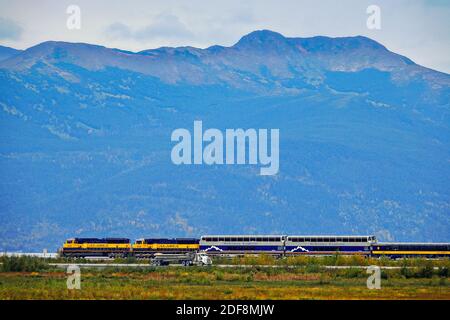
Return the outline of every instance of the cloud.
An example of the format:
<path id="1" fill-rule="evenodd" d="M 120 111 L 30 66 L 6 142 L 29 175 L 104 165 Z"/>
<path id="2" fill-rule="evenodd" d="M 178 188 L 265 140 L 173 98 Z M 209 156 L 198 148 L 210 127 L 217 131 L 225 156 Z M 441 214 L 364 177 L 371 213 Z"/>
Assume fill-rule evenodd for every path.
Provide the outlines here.
<path id="1" fill-rule="evenodd" d="M 122 23 L 118 22 L 117 22 L 108 26 L 104 32 L 106 36 L 110 39 L 115 40 L 128 39 L 133 37 L 133 33 L 131 29 L 126 25 Z"/>
<path id="2" fill-rule="evenodd" d="M 170 40 L 189 40 L 195 37 L 193 34 L 187 27 L 178 17 L 172 14 L 163 13 L 156 16 L 150 24 L 136 29 L 133 29 L 124 23 L 116 22 L 108 26 L 104 32 L 107 37 L 112 40 L 118 40 L 133 39 L 138 41 L 147 40 L 157 40 L 161 39 Z"/>
<path id="3" fill-rule="evenodd" d="M 23 30 L 22 29 L 18 24 L 11 20 L 1 17 L 0 18 L 0 40 L 19 40 L 21 36 Z"/>

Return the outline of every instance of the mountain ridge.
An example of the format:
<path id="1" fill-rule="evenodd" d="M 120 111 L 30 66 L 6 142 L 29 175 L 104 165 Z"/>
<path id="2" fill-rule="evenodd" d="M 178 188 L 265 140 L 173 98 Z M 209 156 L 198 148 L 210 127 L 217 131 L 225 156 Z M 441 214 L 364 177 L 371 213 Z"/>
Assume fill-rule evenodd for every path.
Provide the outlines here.
<path id="1" fill-rule="evenodd" d="M 189 47 L 152 49 L 136 53 L 94 45 L 50 42 L 30 48 L 0 63 L 0 164 L 2 178 L 0 184 L 0 250 L 55 249 L 67 236 L 123 236 L 132 238 L 158 236 L 196 236 L 208 233 L 375 234 L 382 240 L 448 241 L 450 226 L 449 162 L 450 156 L 450 76 L 420 66 L 363 37 L 339 38 L 287 38 L 270 31 L 258 31 L 245 36 L 231 47 L 213 46 L 203 49 Z M 202 120 L 205 128 L 280 128 L 280 173 L 273 177 L 261 177 L 254 166 L 176 166 L 170 161 L 171 132 L 178 128 L 192 128 L 194 120 Z"/>
<path id="2" fill-rule="evenodd" d="M 21 50 L 5 46 L 0 45 L 0 61 L 2 61 L 12 57 L 22 52 L 24 50 Z"/>
<path id="3" fill-rule="evenodd" d="M 164 78 L 154 67 L 152 62 L 157 63 L 159 57 L 166 63 L 171 63 L 170 58 L 177 54 L 187 53 L 199 61 L 204 64 L 224 63 L 228 62 L 221 54 L 235 59 L 242 58 L 234 50 L 243 51 L 249 48 L 261 50 L 257 43 L 266 43 L 266 49 L 280 50 L 280 46 L 276 45 L 272 42 L 266 42 L 270 39 L 277 39 L 278 44 L 282 43 L 288 49 L 299 57 L 306 54 L 317 58 L 318 68 L 337 71 L 356 71 L 368 66 L 368 62 L 346 68 L 342 62 L 340 66 L 328 66 L 324 61 L 327 57 L 320 57 L 321 52 L 333 55 L 336 62 L 336 55 L 343 51 L 348 55 L 351 50 L 356 50 L 355 56 L 360 58 L 365 54 L 371 53 L 366 51 L 366 49 L 379 51 L 377 55 L 383 54 L 383 61 L 370 61 L 370 65 L 384 71 L 391 71 L 397 68 L 401 74 L 406 66 L 416 67 L 411 73 L 417 73 L 418 67 L 421 72 L 435 71 L 418 65 L 406 57 L 391 52 L 386 47 L 371 39 L 363 36 L 347 37 L 329 37 L 319 36 L 307 38 L 287 38 L 280 34 L 269 30 L 262 30 L 252 32 L 244 36 L 232 46 L 226 47 L 216 45 L 203 49 L 188 46 L 176 47 L 163 47 L 133 52 L 115 48 L 108 48 L 103 46 L 85 43 L 75 43 L 59 41 L 46 41 L 22 51 L 20 55 L 6 61 L 0 62 L 0 68 L 19 69 L 32 66 L 35 59 L 41 59 L 54 53 L 55 50 L 66 51 L 66 54 L 85 55 L 88 61 L 90 57 L 89 51 L 97 50 L 99 54 L 104 55 L 105 63 L 99 63 L 82 64 L 83 67 L 99 68 L 111 65 Z M 122 61 L 128 58 L 138 60 L 129 63 Z M 157 60 L 141 58 L 141 56 L 151 57 Z M 189 63 L 190 68 L 195 67 L 195 63 Z M 448 76 L 448 74 L 437 71 L 443 76 Z M 262 56 L 267 58 L 267 52 L 263 52 Z M 145 67 L 138 67 L 139 63 Z M 448 79 L 444 80 L 439 79 L 447 83 Z M 114 58 L 118 61 L 113 62 Z"/>

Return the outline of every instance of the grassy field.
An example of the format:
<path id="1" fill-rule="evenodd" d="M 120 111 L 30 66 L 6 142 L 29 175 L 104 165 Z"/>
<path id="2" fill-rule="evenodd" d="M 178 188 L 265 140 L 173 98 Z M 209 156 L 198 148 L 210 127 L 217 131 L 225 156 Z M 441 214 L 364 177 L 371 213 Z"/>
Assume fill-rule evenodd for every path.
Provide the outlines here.
<path id="1" fill-rule="evenodd" d="M 81 269 L 81 290 L 68 290 L 66 286 L 67 274 L 62 270 L 53 269 L 41 260 L 17 258 L 12 260 L 3 258 L 0 276 L 0 299 L 434 299 L 450 299 L 450 281 L 448 271 L 448 260 L 407 260 L 395 263 L 404 266 L 399 269 L 382 271 L 381 290 L 368 290 L 366 284 L 368 275 L 364 269 L 354 268 L 338 270 L 325 269 L 321 264 L 326 262 L 318 259 L 315 263 L 303 264 L 297 261 L 296 265 L 288 267 L 270 268 L 257 267 L 245 268 L 192 267 L 188 268 L 179 267 L 143 268 L 134 269 L 128 268 Z M 372 262 L 368 260 L 359 263 Z"/>

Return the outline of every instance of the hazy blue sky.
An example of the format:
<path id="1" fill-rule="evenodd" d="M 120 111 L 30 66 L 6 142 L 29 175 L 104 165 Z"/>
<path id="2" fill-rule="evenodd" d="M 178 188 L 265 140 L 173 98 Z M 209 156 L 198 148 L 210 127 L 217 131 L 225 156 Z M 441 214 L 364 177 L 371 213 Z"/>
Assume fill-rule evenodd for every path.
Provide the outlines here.
<path id="1" fill-rule="evenodd" d="M 257 29 L 270 29 L 292 37 L 305 37 L 318 35 L 337 36 L 366 35 L 382 43 L 391 50 L 407 56 L 422 65 L 450 73 L 450 0 L 322 0 L 307 1 L 295 0 L 229 0 L 225 1 L 203 0 L 178 1 L 164 0 L 69 0 L 0 0 L 0 44 L 23 49 L 47 40 L 58 40 L 76 42 L 86 42 L 135 51 L 163 46 L 188 46 L 205 47 L 215 44 L 232 45 L 243 35 Z M 69 30 L 66 26 L 67 15 L 66 10 L 71 3 L 81 7 L 81 30 Z M 366 26 L 367 17 L 366 8 L 371 4 L 381 7 L 381 30 L 369 30 Z"/>

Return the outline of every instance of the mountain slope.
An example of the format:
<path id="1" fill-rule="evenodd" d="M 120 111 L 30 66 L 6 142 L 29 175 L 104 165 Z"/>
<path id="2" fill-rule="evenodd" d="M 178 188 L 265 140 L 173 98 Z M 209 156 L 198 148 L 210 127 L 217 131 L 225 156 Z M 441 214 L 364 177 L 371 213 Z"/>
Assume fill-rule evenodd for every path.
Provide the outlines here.
<path id="1" fill-rule="evenodd" d="M 450 193 L 448 188 L 450 152 L 450 76 L 420 66 L 366 37 L 332 38 L 287 38 L 275 32 L 264 30 L 248 34 L 231 47 L 215 46 L 203 49 L 189 47 L 152 49 L 136 53 L 86 44 L 45 42 L 0 62 L 0 164 L 2 180 L 0 184 L 0 250 L 55 248 L 66 236 L 196 236 L 206 233 L 373 233 L 385 240 L 447 241 L 450 229 Z M 280 174 L 263 178 L 255 166 L 175 166 L 170 161 L 171 131 L 181 127 L 191 129 L 195 119 L 203 120 L 205 128 L 280 128 Z"/>
<path id="2" fill-rule="evenodd" d="M 0 61 L 5 60 L 7 59 L 15 56 L 22 52 L 22 50 L 19 50 L 8 47 L 2 46 L 0 44 Z"/>

